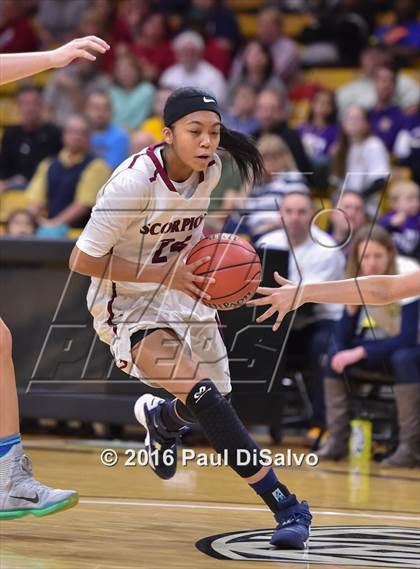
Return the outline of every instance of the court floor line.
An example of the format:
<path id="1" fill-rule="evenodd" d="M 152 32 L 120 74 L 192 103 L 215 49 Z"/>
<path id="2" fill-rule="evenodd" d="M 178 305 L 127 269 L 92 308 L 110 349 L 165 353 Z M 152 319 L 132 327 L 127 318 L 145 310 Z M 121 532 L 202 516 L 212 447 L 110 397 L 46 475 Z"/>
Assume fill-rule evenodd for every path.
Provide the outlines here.
<path id="1" fill-rule="evenodd" d="M 79 504 L 96 505 L 112 505 L 125 506 L 142 507 L 175 508 L 210 510 L 237 511 L 259 511 L 268 512 L 267 508 L 261 507 L 232 506 L 179 503 L 176 504 L 172 503 L 147 502 L 133 501 L 109 500 L 102 499 L 102 500 L 81 499 Z M 380 515 L 376 514 L 335 511 L 312 509 L 313 513 L 318 515 L 333 516 L 341 516 L 384 520 L 384 514 Z M 406 516 L 394 515 L 388 512 L 385 517 L 389 520 L 394 520 L 420 522 L 420 516 Z"/>

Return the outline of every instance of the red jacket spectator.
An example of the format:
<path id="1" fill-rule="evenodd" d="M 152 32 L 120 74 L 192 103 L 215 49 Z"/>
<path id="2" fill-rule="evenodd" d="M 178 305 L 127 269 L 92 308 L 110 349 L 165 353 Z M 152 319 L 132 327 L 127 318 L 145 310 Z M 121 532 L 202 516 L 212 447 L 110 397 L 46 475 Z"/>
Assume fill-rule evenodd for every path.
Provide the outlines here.
<path id="1" fill-rule="evenodd" d="M 2 0 L 0 10 L 0 53 L 15 53 L 36 51 L 38 47 L 38 38 L 28 18 L 23 15 L 19 3 L 14 0 Z"/>

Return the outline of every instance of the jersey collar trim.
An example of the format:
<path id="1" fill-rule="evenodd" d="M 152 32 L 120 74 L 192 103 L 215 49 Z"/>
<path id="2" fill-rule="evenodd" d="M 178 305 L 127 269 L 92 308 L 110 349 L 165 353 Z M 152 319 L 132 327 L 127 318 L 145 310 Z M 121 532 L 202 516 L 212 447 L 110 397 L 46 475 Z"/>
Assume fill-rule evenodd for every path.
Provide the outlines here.
<path id="1" fill-rule="evenodd" d="M 163 146 L 162 142 L 151 146 L 147 150 L 147 155 L 152 161 L 155 167 L 157 172 L 160 176 L 170 191 L 178 193 L 176 189 L 173 185 L 166 172 L 163 166 L 157 157 L 155 151 L 158 147 Z"/>
<path id="2" fill-rule="evenodd" d="M 146 154 L 152 161 L 155 167 L 157 172 L 160 176 L 169 190 L 178 193 L 172 182 L 168 176 L 167 173 L 162 164 L 156 155 L 155 150 L 159 147 L 163 146 L 165 143 L 158 143 L 148 148 Z M 199 177 L 198 184 L 202 183 L 204 180 L 204 173 L 202 171 L 199 173 Z M 215 164 L 215 160 L 212 160 L 207 167 L 209 167 Z"/>

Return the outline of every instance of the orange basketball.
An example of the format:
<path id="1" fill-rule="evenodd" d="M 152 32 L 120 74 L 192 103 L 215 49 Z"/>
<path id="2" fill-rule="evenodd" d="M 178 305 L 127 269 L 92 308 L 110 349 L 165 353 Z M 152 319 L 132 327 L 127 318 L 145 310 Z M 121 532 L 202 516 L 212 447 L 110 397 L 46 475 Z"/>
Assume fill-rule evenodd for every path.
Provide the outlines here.
<path id="1" fill-rule="evenodd" d="M 196 275 L 212 276 L 217 281 L 209 285 L 204 285 L 204 290 L 211 296 L 211 300 L 202 301 L 208 306 L 218 310 L 232 310 L 242 306 L 253 297 L 261 279 L 261 266 L 259 258 L 255 250 L 251 244 L 233 234 L 220 233 L 211 235 L 198 242 L 191 251 L 187 259 L 187 265 L 209 255 L 212 259 L 198 268 Z"/>

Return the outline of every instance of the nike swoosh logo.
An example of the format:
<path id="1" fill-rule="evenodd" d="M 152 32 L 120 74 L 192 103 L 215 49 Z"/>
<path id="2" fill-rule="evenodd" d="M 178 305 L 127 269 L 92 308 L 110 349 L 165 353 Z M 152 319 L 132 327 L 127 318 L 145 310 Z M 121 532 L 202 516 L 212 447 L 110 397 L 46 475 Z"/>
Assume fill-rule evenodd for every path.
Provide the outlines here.
<path id="1" fill-rule="evenodd" d="M 39 497 L 37 493 L 36 496 L 33 498 L 29 497 L 15 496 L 9 496 L 12 498 L 25 500 L 27 501 L 35 504 L 39 502 Z"/>
<path id="2" fill-rule="evenodd" d="M 211 103 L 211 102 L 215 103 L 216 101 L 214 99 L 203 97 L 203 101 L 206 103 Z"/>

